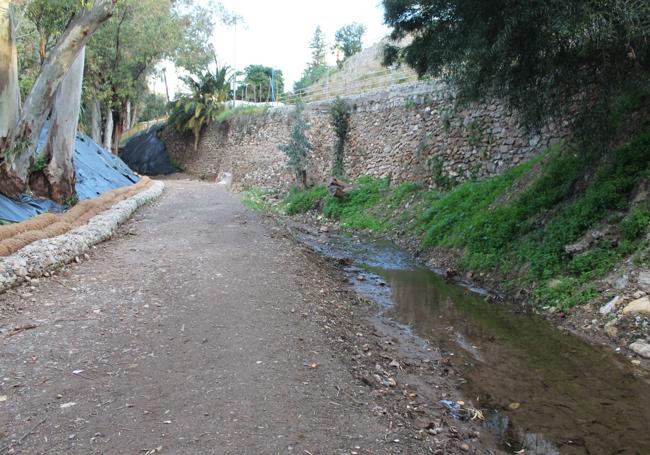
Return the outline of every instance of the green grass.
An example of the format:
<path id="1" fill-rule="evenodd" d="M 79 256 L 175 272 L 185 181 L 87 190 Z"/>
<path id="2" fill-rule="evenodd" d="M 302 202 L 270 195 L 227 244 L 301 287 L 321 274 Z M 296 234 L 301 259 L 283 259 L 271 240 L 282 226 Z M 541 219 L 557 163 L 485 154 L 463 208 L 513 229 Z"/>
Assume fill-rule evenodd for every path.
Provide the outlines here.
<path id="1" fill-rule="evenodd" d="M 230 109 L 226 109 L 217 115 L 216 120 L 219 123 L 221 123 L 239 116 L 247 116 L 263 114 L 268 111 L 268 106 L 241 106 Z"/>
<path id="2" fill-rule="evenodd" d="M 268 209 L 268 205 L 266 199 L 267 194 L 262 190 L 258 188 L 249 188 L 243 191 L 242 201 L 244 205 L 250 209 L 257 211 L 264 211 Z"/>
<path id="3" fill-rule="evenodd" d="M 504 287 L 529 289 L 539 303 L 564 309 L 593 300 L 599 294 L 593 282 L 608 273 L 625 258 L 632 257 L 636 264 L 648 262 L 646 235 L 650 221 L 650 211 L 646 201 L 633 205 L 633 194 L 640 183 L 650 178 L 650 130 L 642 133 L 626 145 L 605 155 L 560 144 L 534 159 L 513 168 L 502 175 L 483 180 L 465 182 L 444 193 L 426 189 L 416 183 L 405 183 L 392 187 L 387 180 L 364 177 L 355 182 L 355 189 L 342 199 L 335 199 L 321 186 L 302 192 L 292 191 L 282 204 L 287 214 L 303 213 L 316 208 L 327 218 L 337 220 L 345 227 L 383 232 L 391 230 L 408 231 L 422 238 L 422 246 L 454 249 L 463 252 L 462 267 L 468 270 L 496 272 L 503 277 Z M 565 252 L 565 246 L 580 240 L 589 230 L 609 225 L 610 234 L 604 236 L 584 253 L 574 256 Z"/>
<path id="4" fill-rule="evenodd" d="M 325 198 L 328 194 L 327 189 L 321 185 L 303 191 L 299 191 L 295 188 L 291 190 L 285 201 L 285 210 L 287 214 L 292 215 L 300 213 L 306 213 L 315 207 L 318 202 Z"/>
<path id="5" fill-rule="evenodd" d="M 384 230 L 388 226 L 376 215 L 371 213 L 371 209 L 378 205 L 385 195 L 389 186 L 388 179 L 379 180 L 368 177 L 362 177 L 355 184 L 355 189 L 341 199 L 330 196 L 324 186 L 317 186 L 303 191 L 291 190 L 283 203 L 284 211 L 290 215 L 307 212 L 314 208 L 319 206 L 326 217 L 340 222 L 343 227 L 354 229 L 380 231 Z"/>

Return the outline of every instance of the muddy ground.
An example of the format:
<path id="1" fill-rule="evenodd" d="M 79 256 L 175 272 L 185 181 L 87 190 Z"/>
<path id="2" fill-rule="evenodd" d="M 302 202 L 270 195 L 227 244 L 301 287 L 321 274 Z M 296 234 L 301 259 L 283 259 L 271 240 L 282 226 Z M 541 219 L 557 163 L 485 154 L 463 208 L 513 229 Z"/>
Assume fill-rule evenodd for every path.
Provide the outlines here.
<path id="1" fill-rule="evenodd" d="M 170 180 L 162 199 L 138 212 L 112 240 L 96 247 L 90 256 L 54 274 L 0 296 L 0 453 L 41 454 L 358 454 L 493 453 L 489 438 L 475 422 L 450 418 L 438 400 L 459 399 L 457 386 L 463 381 L 436 347 L 409 337 L 391 321 L 376 317 L 378 309 L 356 296 L 335 266 L 298 245 L 272 220 L 243 208 L 238 197 L 205 182 Z"/>

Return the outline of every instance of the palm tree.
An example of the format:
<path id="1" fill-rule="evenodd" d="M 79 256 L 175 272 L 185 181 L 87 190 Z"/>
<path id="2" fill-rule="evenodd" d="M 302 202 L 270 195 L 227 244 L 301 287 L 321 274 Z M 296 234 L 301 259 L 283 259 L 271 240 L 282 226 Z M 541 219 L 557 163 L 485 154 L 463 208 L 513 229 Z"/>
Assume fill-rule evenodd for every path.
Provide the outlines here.
<path id="1" fill-rule="evenodd" d="M 225 108 L 224 103 L 229 95 L 231 75 L 229 66 L 222 66 L 213 73 L 208 70 L 197 78 L 190 76 L 182 79 L 191 91 L 191 95 L 182 97 L 177 100 L 169 119 L 170 123 L 175 125 L 179 131 L 192 131 L 194 138 L 194 150 L 197 151 L 202 129 L 213 121 Z"/>

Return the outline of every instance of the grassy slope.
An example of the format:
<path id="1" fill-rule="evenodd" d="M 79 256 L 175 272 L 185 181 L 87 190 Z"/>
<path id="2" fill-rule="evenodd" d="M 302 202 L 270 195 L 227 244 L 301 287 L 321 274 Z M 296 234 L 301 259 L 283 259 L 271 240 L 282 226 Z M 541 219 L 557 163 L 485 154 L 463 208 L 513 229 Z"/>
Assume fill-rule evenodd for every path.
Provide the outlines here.
<path id="1" fill-rule="evenodd" d="M 641 262 L 648 247 L 645 236 L 650 218 L 646 199 L 639 203 L 631 202 L 640 183 L 650 179 L 650 129 L 605 157 L 564 147 L 554 147 L 536 159 L 520 165 L 498 177 L 464 183 L 445 193 L 424 189 L 413 183 L 390 186 L 388 181 L 364 177 L 358 180 L 356 189 L 343 200 L 333 199 L 321 185 L 303 192 L 292 191 L 278 208 L 290 215 L 317 209 L 326 217 L 338 221 L 345 227 L 353 229 L 368 229 L 378 233 L 403 232 L 418 237 L 424 247 L 448 248 L 464 252 L 461 267 L 467 270 L 494 271 L 504 278 L 504 287 L 532 289 L 539 303 L 565 308 L 587 302 L 598 295 L 593 282 L 612 270 L 622 259 L 632 257 Z M 565 253 L 565 246 L 580 240 L 589 230 L 609 225 L 609 232 L 586 252 L 575 256 Z M 258 192 L 253 199 L 259 207 L 263 198 Z"/>

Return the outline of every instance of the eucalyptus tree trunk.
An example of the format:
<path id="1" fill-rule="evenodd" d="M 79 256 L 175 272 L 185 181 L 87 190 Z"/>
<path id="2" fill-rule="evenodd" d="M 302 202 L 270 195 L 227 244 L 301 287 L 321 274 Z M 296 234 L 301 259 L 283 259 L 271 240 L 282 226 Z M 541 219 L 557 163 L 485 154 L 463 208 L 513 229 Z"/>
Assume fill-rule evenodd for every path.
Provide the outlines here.
<path id="1" fill-rule="evenodd" d="M 106 150 L 111 150 L 112 146 L 113 130 L 113 113 L 111 108 L 108 105 L 105 114 L 105 124 L 104 133 L 103 148 L 108 149 Z"/>
<path id="2" fill-rule="evenodd" d="M 130 130 L 132 126 L 131 121 L 131 109 L 132 105 L 130 100 L 127 100 L 126 104 L 124 122 L 124 130 L 126 131 Z"/>
<path id="3" fill-rule="evenodd" d="M 90 111 L 90 136 L 96 143 L 101 144 L 102 137 L 101 130 L 101 106 L 99 100 L 92 100 L 89 105 Z"/>
<path id="4" fill-rule="evenodd" d="M 20 94 L 19 90 L 17 57 L 13 19 L 9 7 L 12 0 L 0 0 L 0 148 L 10 136 L 18 121 L 20 108 Z"/>
<path id="5" fill-rule="evenodd" d="M 43 151 L 43 157 L 47 166 L 41 171 L 34 173 L 30 179 L 30 185 L 33 192 L 39 196 L 46 197 L 60 203 L 68 202 L 76 195 L 75 184 L 74 151 L 80 108 L 85 55 L 85 49 L 82 49 L 55 93 L 52 112 L 50 117 L 48 134 Z"/>
<path id="6" fill-rule="evenodd" d="M 0 192 L 13 196 L 18 195 L 26 189 L 38 137 L 51 109 L 54 96 L 59 86 L 81 50 L 100 25 L 112 15 L 116 0 L 95 0 L 92 8 L 77 16 L 71 21 L 55 46 L 48 54 L 32 89 L 26 99 L 20 114 L 18 122 L 9 135 L 9 140 L 0 145 Z"/>

